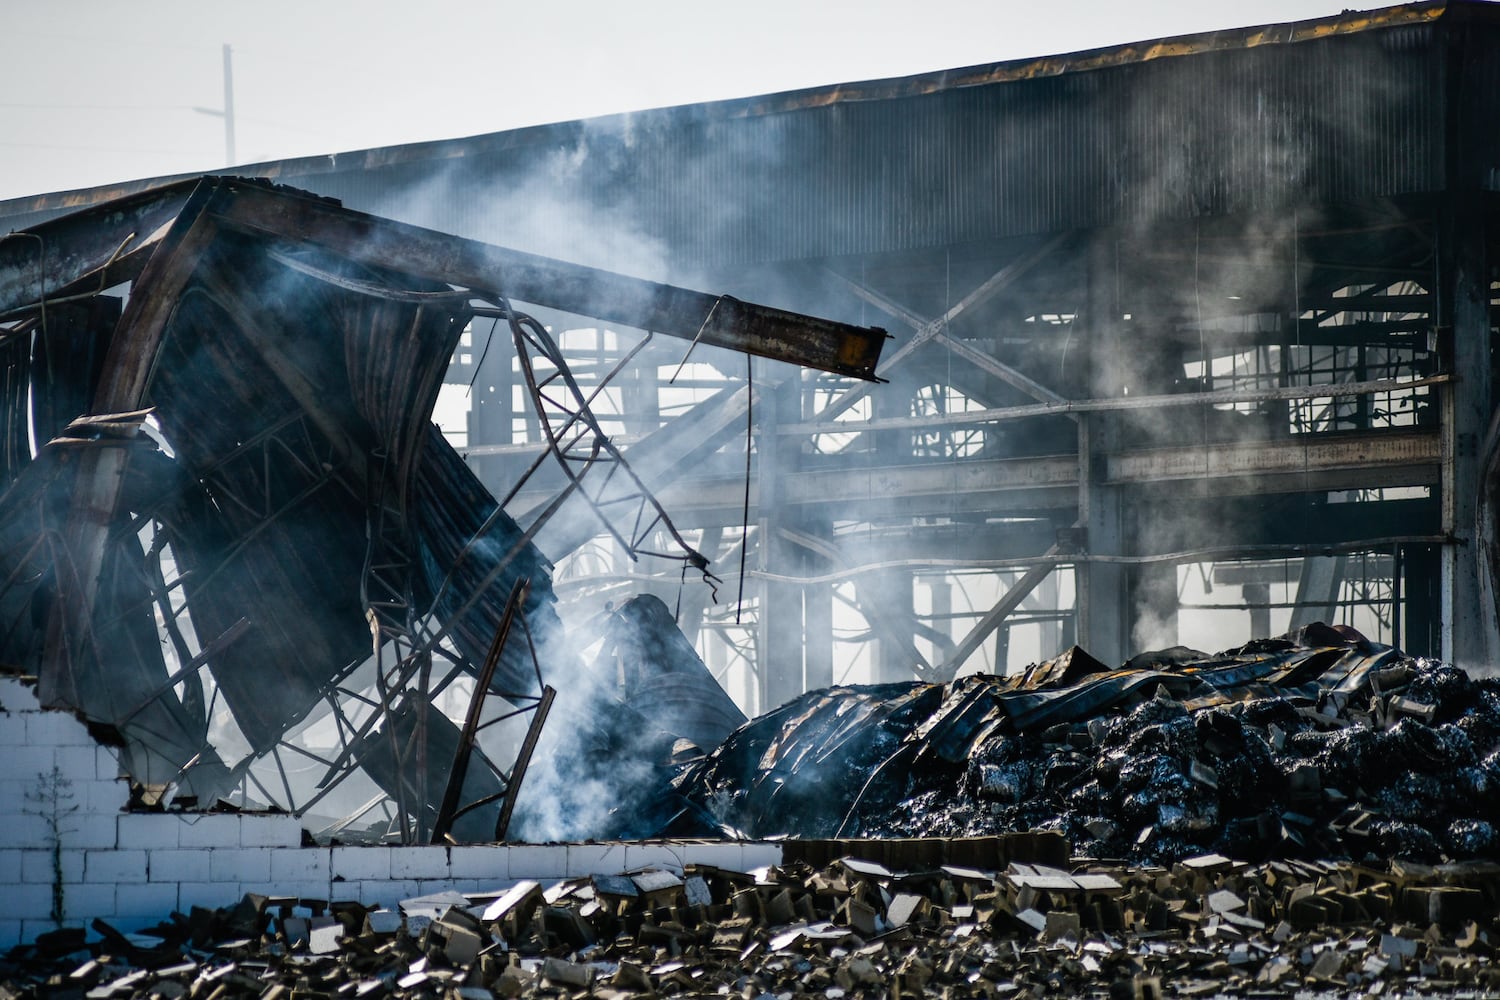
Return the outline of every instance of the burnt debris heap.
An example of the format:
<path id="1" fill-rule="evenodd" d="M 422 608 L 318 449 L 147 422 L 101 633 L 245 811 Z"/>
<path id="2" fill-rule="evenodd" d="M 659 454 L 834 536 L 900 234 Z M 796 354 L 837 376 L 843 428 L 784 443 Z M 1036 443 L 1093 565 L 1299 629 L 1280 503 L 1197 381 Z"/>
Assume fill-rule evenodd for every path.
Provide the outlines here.
<path id="1" fill-rule="evenodd" d="M 885 334 L 493 247 L 349 211 L 334 202 L 252 180 L 204 177 L 68 216 L 0 241 L 0 351 L 4 351 L 4 489 L 0 512 L 0 661 L 37 674 L 44 704 L 74 709 L 122 746 L 122 761 L 148 804 L 209 804 L 228 794 L 305 813 L 356 772 L 390 802 L 378 832 L 407 840 L 503 838 L 547 713 L 566 717 L 547 759 L 567 759 L 584 779 L 593 767 L 638 767 L 633 786 L 650 798 L 652 768 L 668 763 L 678 736 L 711 746 L 743 720 L 661 609 L 635 602 L 609 616 L 606 678 L 559 625 L 538 533 L 571 520 L 612 535 L 630 556 L 658 554 L 711 581 L 709 562 L 686 541 L 604 431 L 546 327 L 521 309 L 533 303 L 687 340 L 870 379 Z M 517 353 L 547 447 L 522 481 L 551 491 L 518 520 L 507 513 L 430 422 L 441 381 L 465 329 L 478 317 L 508 335 Z M 475 748 L 487 696 L 510 707 L 513 737 Z M 435 704 L 463 689 L 468 707 L 463 728 Z M 321 754 L 289 735 L 316 725 L 325 728 Z M 634 712 L 632 696 L 670 702 L 671 711 Z M 347 836 L 368 818 L 368 805 L 333 831 Z"/>
<path id="2" fill-rule="evenodd" d="M 1345 630 L 1316 625 L 1279 639 L 1264 639 L 1214 656 L 1181 647 L 1137 656 L 1119 669 L 1108 669 L 1077 648 L 1014 677 L 968 676 L 948 685 L 908 684 L 814 691 L 746 725 L 678 779 L 687 796 L 714 808 L 727 824 L 757 837 L 964 837 L 1038 828 L 1064 833 L 1083 855 L 1165 863 L 1210 851 L 1250 860 L 1283 857 L 1436 860 L 1494 858 L 1500 843 L 1500 679 L 1475 680 L 1453 667 L 1410 657 Z"/>

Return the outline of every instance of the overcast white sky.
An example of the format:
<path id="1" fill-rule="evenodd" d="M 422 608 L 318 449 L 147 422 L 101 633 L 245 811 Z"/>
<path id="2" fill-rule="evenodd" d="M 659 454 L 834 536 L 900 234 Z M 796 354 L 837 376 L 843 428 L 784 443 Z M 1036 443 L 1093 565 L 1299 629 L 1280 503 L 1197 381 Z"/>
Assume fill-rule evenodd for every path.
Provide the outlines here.
<path id="1" fill-rule="evenodd" d="M 868 0 L 834 3 L 815 0 L 635 0 L 630 3 L 486 0 L 258 0 L 235 4 L 198 0 L 0 0 L 0 199 L 225 165 L 223 120 L 192 109 L 223 107 L 222 44 L 232 45 L 238 163 L 486 133 L 519 126 L 1037 56 L 1199 31 L 1338 14 L 1349 0 Z"/>

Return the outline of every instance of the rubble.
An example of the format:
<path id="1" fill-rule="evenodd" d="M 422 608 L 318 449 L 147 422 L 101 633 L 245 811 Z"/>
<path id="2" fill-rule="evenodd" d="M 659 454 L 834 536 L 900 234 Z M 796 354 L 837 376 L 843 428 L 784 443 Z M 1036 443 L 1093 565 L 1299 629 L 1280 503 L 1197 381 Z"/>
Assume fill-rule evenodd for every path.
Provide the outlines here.
<path id="1" fill-rule="evenodd" d="M 506 835 L 513 806 L 520 831 L 537 810 L 517 796 L 553 692 L 562 692 L 548 731 L 584 782 L 630 764 L 643 798 L 661 798 L 675 736 L 712 745 L 743 719 L 716 685 L 663 608 L 633 603 L 607 629 L 617 673 L 598 675 L 560 633 L 550 567 L 597 532 L 609 533 L 629 559 L 658 555 L 715 578 L 599 424 L 554 337 L 520 303 L 644 331 L 631 357 L 657 334 L 872 380 L 885 333 L 505 249 L 352 211 L 336 202 L 254 179 L 204 176 L 47 221 L 0 245 L 0 336 L 8 375 L 0 389 L 12 436 L 0 464 L 0 661 L 7 671 L 35 675 L 42 704 L 77 711 L 115 744 L 143 802 L 192 809 L 220 800 L 320 816 L 339 837 L 486 841 Z M 476 325 L 513 344 L 541 455 L 501 501 L 430 421 L 449 363 Z M 460 678 L 484 675 L 464 732 L 439 704 Z M 504 702 L 524 734 L 491 730 L 476 754 L 479 707 L 487 696 Z M 390 799 L 391 810 L 360 807 L 366 777 Z M 675 706 L 652 725 L 629 701 Z M 511 630 L 507 594 L 525 594 Z M 368 811 L 383 822 L 356 828 Z"/>
<path id="2" fill-rule="evenodd" d="M 1422 862 L 1493 857 L 1500 840 L 1500 679 L 1475 680 L 1455 667 L 1410 657 L 1345 630 L 1311 626 L 1291 636 L 1262 640 L 1213 656 L 1180 649 L 1137 657 L 1119 670 L 1108 670 L 1076 649 L 1019 677 L 968 676 L 947 685 L 915 684 L 835 688 L 810 693 L 748 724 L 677 778 L 678 789 L 733 828 L 753 836 L 846 837 L 987 835 L 1036 828 L 1064 832 L 1086 855 L 1167 863 L 1212 852 L 1254 860 L 1285 858 L 1407 859 Z"/>
<path id="3" fill-rule="evenodd" d="M 398 910 L 370 909 L 353 903 L 247 894 L 236 907 L 178 913 L 150 931 L 127 936 L 98 921 L 90 944 L 81 930 L 54 932 L 13 950 L 0 968 L 0 994 L 10 998 L 211 998 L 456 997 L 460 1000 L 571 996 L 916 997 L 1307 995 L 1500 995 L 1500 969 L 1495 965 L 1500 864 L 1468 861 L 1440 866 L 1283 861 L 1252 864 L 1213 854 L 1168 866 L 1126 865 L 1073 858 L 1062 867 L 1003 860 L 1009 855 L 1069 848 L 1055 833 L 970 841 L 964 849 L 991 862 L 979 867 L 944 864 L 899 869 L 849 856 L 815 867 L 796 859 L 748 874 L 703 866 L 643 870 L 466 894 L 446 893 L 404 901 Z M 891 841 L 884 851 L 909 857 L 951 850 L 940 841 Z"/>

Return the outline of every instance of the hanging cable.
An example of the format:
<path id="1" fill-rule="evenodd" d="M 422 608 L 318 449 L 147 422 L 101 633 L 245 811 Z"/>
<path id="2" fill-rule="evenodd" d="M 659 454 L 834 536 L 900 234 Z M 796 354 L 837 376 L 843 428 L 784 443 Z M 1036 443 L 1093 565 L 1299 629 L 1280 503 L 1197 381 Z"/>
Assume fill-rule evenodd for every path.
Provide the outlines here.
<path id="1" fill-rule="evenodd" d="M 745 470 L 742 515 L 742 533 L 736 617 L 736 625 L 740 624 L 743 606 L 745 572 L 749 525 L 748 520 L 751 468 L 751 451 L 753 439 L 753 358 L 746 353 L 747 367 L 747 410 Z"/>

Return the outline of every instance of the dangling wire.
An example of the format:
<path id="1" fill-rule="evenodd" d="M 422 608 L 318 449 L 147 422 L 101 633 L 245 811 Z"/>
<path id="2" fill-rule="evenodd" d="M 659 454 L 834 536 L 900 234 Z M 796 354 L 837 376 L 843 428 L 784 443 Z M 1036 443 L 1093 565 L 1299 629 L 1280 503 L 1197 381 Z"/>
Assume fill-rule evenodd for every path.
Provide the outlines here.
<path id="1" fill-rule="evenodd" d="M 748 517 L 750 490 L 751 462 L 751 451 L 753 436 L 753 359 L 747 352 L 747 411 L 745 471 L 742 516 L 742 533 L 736 617 L 736 625 L 740 624 L 743 606 L 749 522 Z"/>

